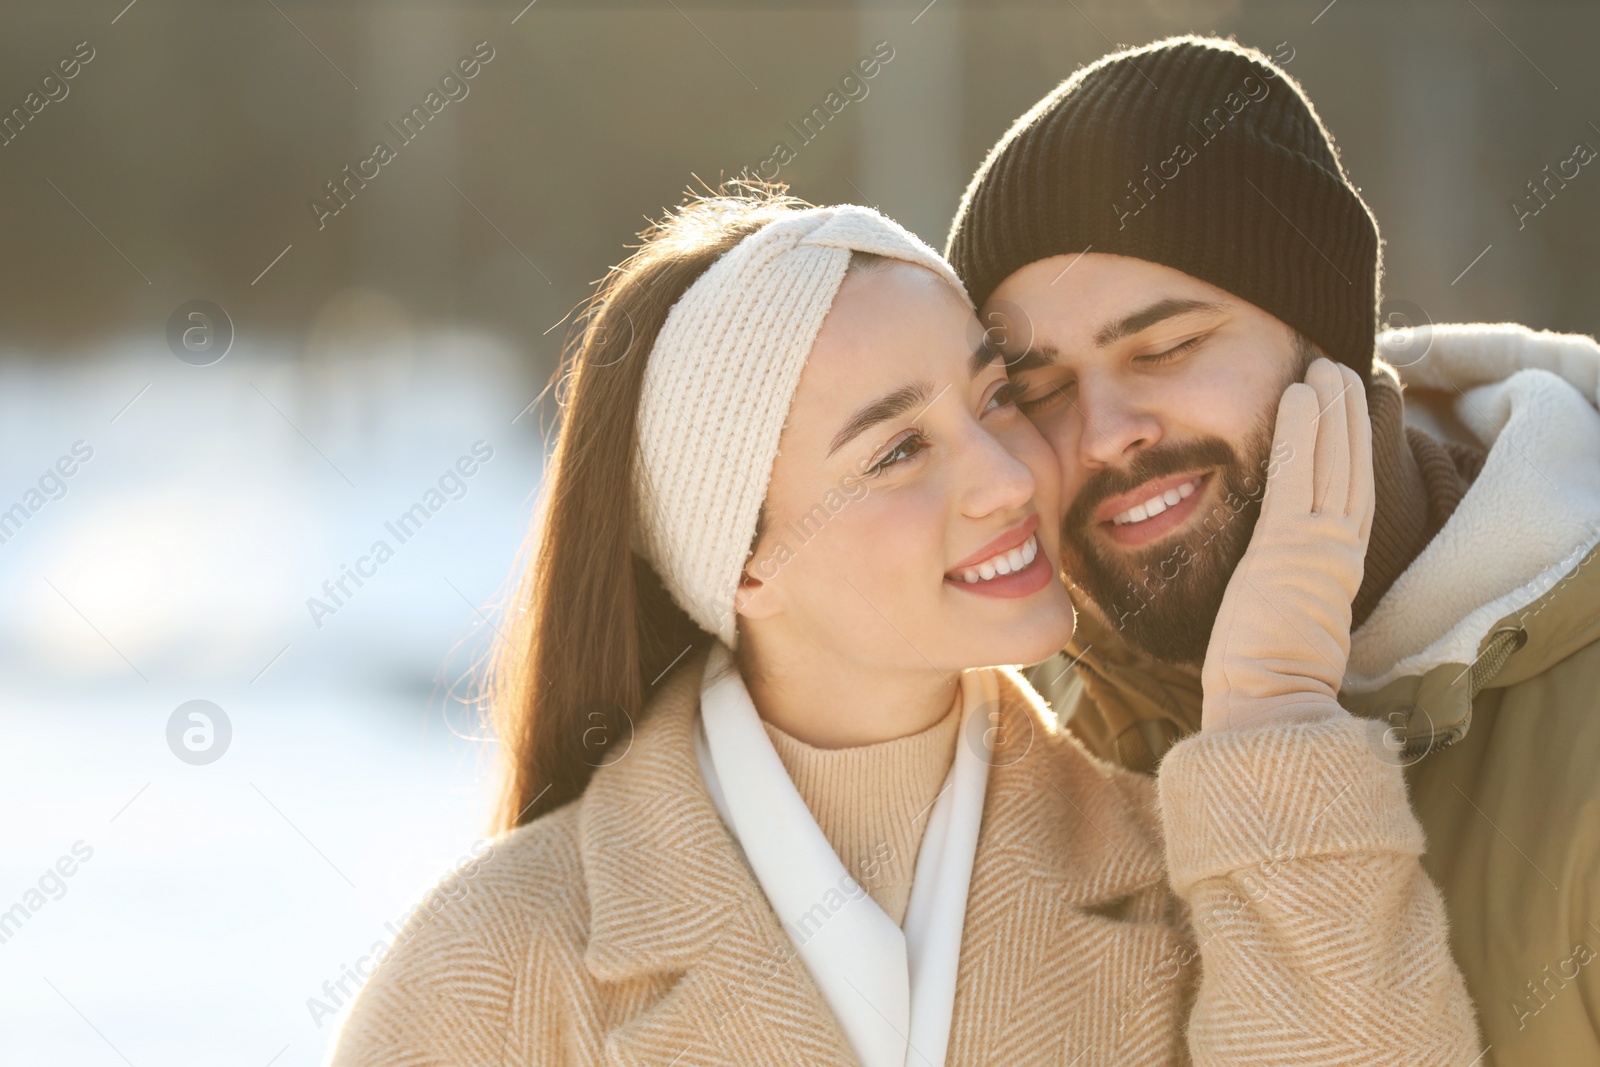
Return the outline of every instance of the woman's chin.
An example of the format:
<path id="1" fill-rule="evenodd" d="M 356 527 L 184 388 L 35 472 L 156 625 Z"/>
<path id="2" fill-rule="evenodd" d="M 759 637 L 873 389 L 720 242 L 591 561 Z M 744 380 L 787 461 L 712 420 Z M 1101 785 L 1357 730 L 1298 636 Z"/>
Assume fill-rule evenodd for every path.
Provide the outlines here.
<path id="1" fill-rule="evenodd" d="M 1071 602 L 1064 589 L 1058 589 L 1059 596 L 1040 596 L 1038 604 L 1025 605 L 1013 603 L 1016 609 L 1015 617 L 1002 620 L 987 619 L 980 623 L 981 631 L 974 634 L 975 619 L 969 616 L 963 620 L 963 636 L 972 644 L 970 660 L 962 666 L 968 668 L 1037 663 L 1061 651 L 1075 632 L 1075 615 Z"/>

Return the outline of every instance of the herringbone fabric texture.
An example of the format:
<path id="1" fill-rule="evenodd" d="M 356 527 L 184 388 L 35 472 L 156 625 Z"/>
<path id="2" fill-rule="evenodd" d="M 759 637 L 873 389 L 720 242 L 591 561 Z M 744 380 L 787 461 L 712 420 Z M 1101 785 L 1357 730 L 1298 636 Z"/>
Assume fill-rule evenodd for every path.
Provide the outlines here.
<path id="1" fill-rule="evenodd" d="M 1159 783 L 1092 759 L 1013 673 L 1003 672 L 999 730 L 965 924 L 948 1063 L 1014 1065 L 1469 1064 L 1478 1053 L 1470 1002 L 1447 949 L 1440 898 L 1417 864 L 1423 838 L 1410 814 L 1399 769 L 1377 758 L 1359 724 L 1345 715 L 1187 739 L 1167 754 Z M 334 1067 L 487 1067 L 491 1065 L 851 1065 L 846 1042 L 705 793 L 691 745 L 701 664 L 694 661 L 668 679 L 624 759 L 599 771 L 580 800 L 500 838 L 455 898 L 417 911 L 352 1008 L 332 1056 Z"/>

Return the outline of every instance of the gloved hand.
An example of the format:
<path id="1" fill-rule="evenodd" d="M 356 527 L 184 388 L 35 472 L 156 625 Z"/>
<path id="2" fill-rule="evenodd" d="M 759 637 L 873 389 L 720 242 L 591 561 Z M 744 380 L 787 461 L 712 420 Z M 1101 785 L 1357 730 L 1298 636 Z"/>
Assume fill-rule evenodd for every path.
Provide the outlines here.
<path id="1" fill-rule="evenodd" d="M 1257 722 L 1335 708 L 1350 649 L 1351 604 L 1361 582 L 1374 509 L 1371 431 L 1363 383 L 1354 371 L 1325 359 L 1314 360 L 1303 383 L 1290 384 L 1280 402 L 1265 496 L 1252 539 L 1225 592 L 1202 669 L 1202 732 L 1215 732 Z"/>

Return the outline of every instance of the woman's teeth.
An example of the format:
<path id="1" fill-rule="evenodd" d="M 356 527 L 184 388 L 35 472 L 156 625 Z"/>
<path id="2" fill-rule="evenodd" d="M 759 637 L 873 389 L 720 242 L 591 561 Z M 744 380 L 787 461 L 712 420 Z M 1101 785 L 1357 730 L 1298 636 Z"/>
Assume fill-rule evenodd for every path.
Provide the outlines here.
<path id="1" fill-rule="evenodd" d="M 1202 480 L 1202 475 L 1174 488 L 1169 489 L 1162 493 L 1113 517 L 1111 521 L 1115 526 L 1141 522 L 1160 514 L 1168 508 L 1189 497 L 1199 486 Z"/>
<path id="2" fill-rule="evenodd" d="M 1022 570 L 1034 561 L 1038 552 L 1037 534 L 1033 534 L 1020 546 L 1005 553 L 1001 553 L 971 568 L 961 571 L 961 579 L 968 584 L 991 580 L 996 577 Z"/>

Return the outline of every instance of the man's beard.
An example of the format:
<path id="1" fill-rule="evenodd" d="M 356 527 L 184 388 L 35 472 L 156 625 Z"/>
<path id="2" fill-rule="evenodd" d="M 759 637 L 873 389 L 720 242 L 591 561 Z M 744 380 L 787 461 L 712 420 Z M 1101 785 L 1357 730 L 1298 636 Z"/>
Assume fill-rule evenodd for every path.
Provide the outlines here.
<path id="1" fill-rule="evenodd" d="M 1062 524 L 1063 568 L 1069 581 L 1083 590 L 1129 643 L 1158 659 L 1172 663 L 1198 665 L 1203 661 L 1228 582 L 1249 544 L 1260 512 L 1274 436 L 1274 413 L 1268 413 L 1242 444 L 1242 456 L 1225 440 L 1214 437 L 1151 449 L 1137 454 L 1126 468 L 1100 470 L 1083 485 Z M 1180 533 L 1141 548 L 1122 549 L 1108 546 L 1095 533 L 1094 513 L 1106 499 L 1131 491 L 1155 478 L 1210 469 L 1212 479 L 1198 492 L 1208 492 L 1213 481 L 1219 489 L 1206 513 L 1189 517 Z"/>

